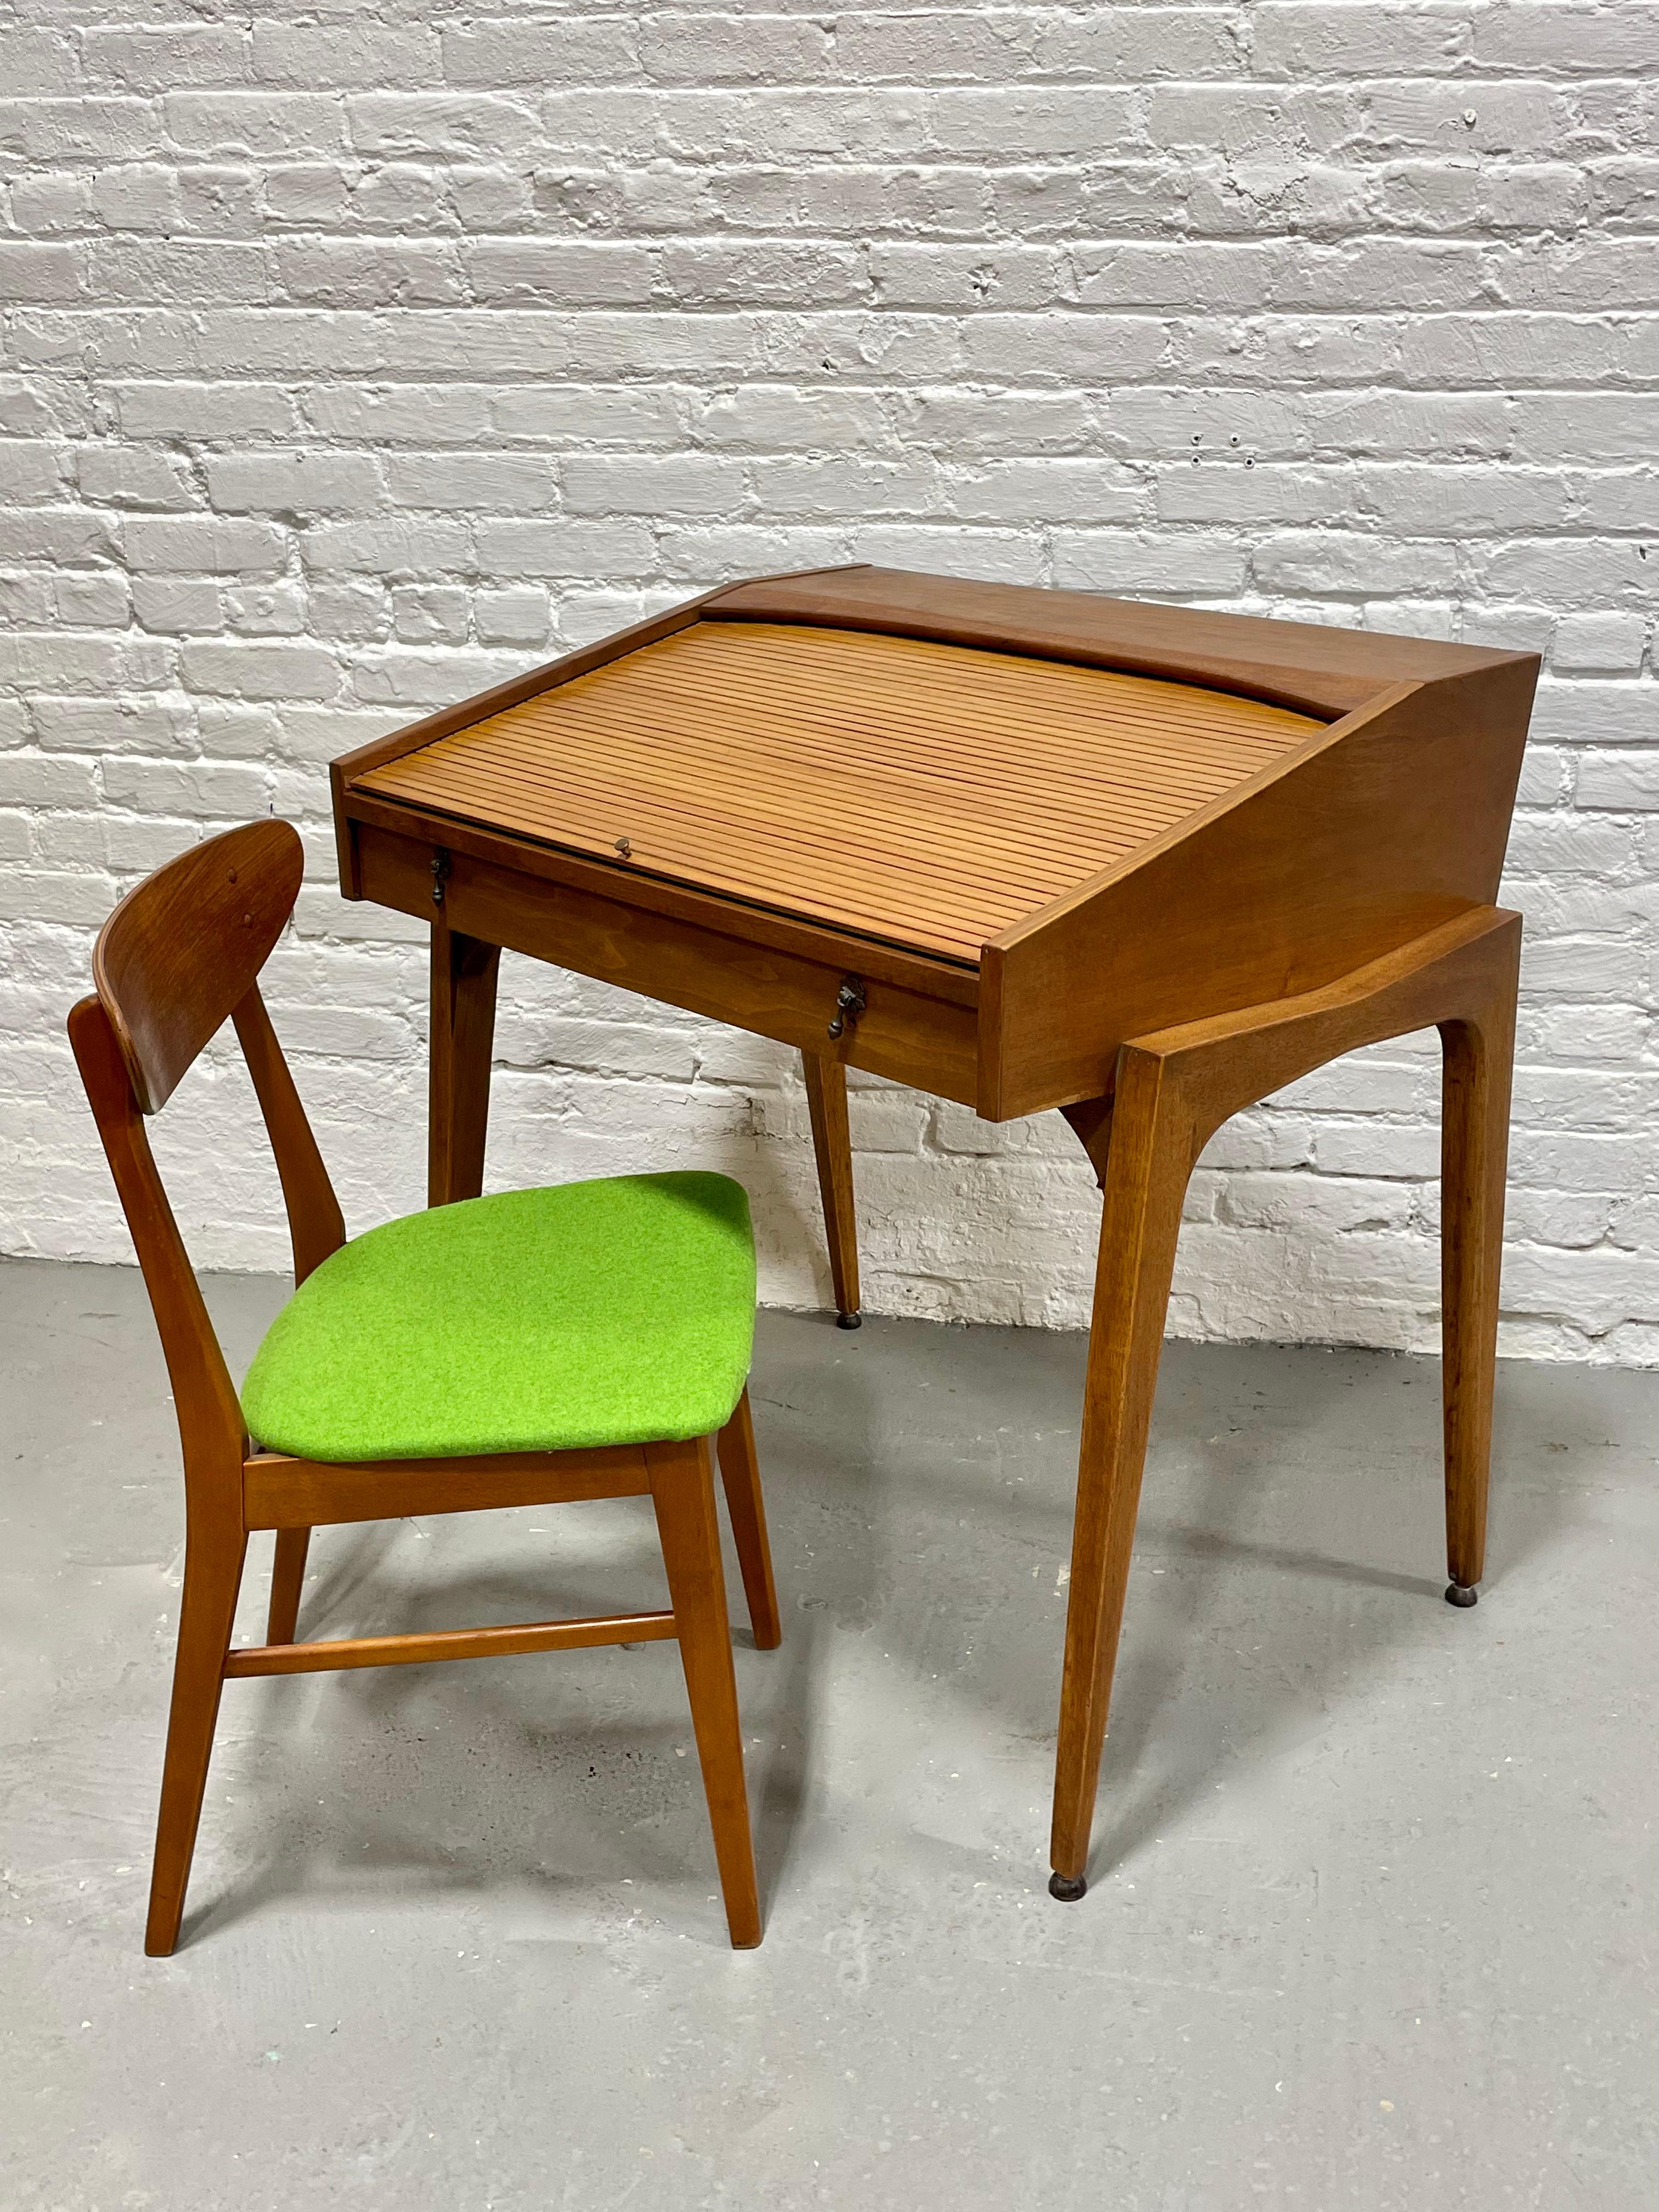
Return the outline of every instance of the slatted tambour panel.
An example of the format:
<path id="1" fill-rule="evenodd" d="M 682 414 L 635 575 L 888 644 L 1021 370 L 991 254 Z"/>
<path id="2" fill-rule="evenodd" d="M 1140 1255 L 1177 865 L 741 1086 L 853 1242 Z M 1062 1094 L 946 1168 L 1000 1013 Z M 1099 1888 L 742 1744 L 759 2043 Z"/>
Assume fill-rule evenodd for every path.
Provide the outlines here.
<path id="1" fill-rule="evenodd" d="M 609 860 L 626 838 L 631 866 L 961 961 L 976 962 L 987 939 L 1164 832 L 1301 744 L 1323 725 L 1279 707 L 1186 685 L 1002 653 L 850 630 L 726 622 L 696 624 L 363 775 L 358 789 Z"/>

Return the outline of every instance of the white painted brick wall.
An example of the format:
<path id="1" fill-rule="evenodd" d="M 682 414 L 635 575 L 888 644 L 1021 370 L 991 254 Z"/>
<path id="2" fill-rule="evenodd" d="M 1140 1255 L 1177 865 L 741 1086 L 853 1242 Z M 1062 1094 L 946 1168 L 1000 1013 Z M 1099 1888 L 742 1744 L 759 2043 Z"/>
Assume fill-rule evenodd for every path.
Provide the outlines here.
<path id="1" fill-rule="evenodd" d="M 305 827 L 312 876 L 270 994 L 356 1227 L 421 1201 L 424 975 L 416 931 L 334 893 L 323 764 L 346 747 L 728 574 L 860 558 L 1541 648 L 1548 654 L 1507 890 L 1529 917 L 1505 1302 L 1511 1352 L 1659 1363 L 1659 1061 L 1654 1018 L 1659 830 L 1653 581 L 1659 577 L 1659 13 L 1650 5 L 1338 0 L 1058 8 L 506 9 L 495 18 L 416 0 L 275 0 L 254 12 L 178 0 L 21 0 L 0 21 L 0 916 L 7 931 L 0 1001 L 0 1243 L 7 1251 L 119 1259 L 128 1249 L 62 1036 L 95 926 L 132 878 L 217 826 L 270 808 Z M 1427 1345 L 1436 1304 L 1436 1064 L 1420 1039 L 1322 1072 L 1223 1133 L 1194 1182 L 1174 1322 L 1184 1333 Z M 731 1168 L 755 1193 L 772 1300 L 824 1297 L 802 1096 L 786 1054 L 611 990 L 508 963 L 489 1170 L 495 1184 L 692 1161 Z M 889 1311 L 1074 1325 L 1085 1314 L 1097 1203 L 1059 1120 L 991 1129 L 961 1110 L 872 1083 L 854 1098 L 869 1305 Z M 161 1125 L 159 1143 L 203 1262 L 281 1267 L 276 1195 L 239 1070 L 217 1049 Z"/>

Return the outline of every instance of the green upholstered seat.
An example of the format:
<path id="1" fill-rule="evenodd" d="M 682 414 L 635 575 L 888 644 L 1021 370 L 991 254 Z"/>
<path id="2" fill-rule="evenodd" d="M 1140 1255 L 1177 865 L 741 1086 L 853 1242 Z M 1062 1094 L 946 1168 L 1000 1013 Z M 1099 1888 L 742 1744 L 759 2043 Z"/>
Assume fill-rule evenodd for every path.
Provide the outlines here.
<path id="1" fill-rule="evenodd" d="M 733 1412 L 750 1366 L 757 1274 L 747 1197 L 739 1184 L 717 1174 L 678 1172 L 604 1179 L 489 1196 L 409 1216 L 367 1232 L 335 1252 L 301 1285 L 272 1325 L 248 1370 L 240 1397 L 251 1435 L 269 1448 L 323 1461 L 448 1456 L 686 1439 L 719 1430 Z"/>

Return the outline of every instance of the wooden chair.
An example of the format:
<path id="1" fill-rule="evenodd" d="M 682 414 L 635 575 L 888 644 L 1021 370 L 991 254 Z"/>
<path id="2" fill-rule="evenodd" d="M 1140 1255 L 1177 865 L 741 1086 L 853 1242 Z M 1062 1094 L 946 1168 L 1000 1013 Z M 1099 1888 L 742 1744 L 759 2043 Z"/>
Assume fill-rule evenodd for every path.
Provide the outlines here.
<path id="1" fill-rule="evenodd" d="M 167 1955 L 176 1945 L 221 1692 L 228 1678 L 678 1638 L 732 1944 L 755 1946 L 762 1936 L 709 1449 L 714 1433 L 757 1644 L 775 1648 L 781 1632 L 745 1384 L 754 1313 L 753 1251 L 744 1194 L 724 1176 L 643 1176 L 477 1200 L 394 1222 L 348 1244 L 337 1202 L 255 980 L 293 910 L 301 877 L 301 843 L 288 824 L 261 821 L 217 837 L 174 860 L 128 894 L 102 928 L 94 955 L 95 993 L 72 1010 L 69 1032 L 151 1297 L 174 1394 L 185 1466 L 187 1549 L 145 1949 Z M 310 1530 L 317 1524 L 650 1493 L 655 1509 L 672 1611 L 312 1643 L 294 1640 Z M 143 1117 L 157 1112 L 228 1015 L 235 1024 L 272 1145 L 290 1225 L 297 1290 L 257 1356 L 244 1389 L 261 1444 L 253 1443 L 149 1149 Z M 276 1532 L 266 1644 L 237 1648 L 230 1641 L 249 1532 Z"/>

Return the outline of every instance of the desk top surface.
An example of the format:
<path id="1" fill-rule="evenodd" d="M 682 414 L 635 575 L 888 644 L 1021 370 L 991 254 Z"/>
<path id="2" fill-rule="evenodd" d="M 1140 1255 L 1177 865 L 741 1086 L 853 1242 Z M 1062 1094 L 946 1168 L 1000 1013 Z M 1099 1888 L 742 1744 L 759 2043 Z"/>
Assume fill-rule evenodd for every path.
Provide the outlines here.
<path id="1" fill-rule="evenodd" d="M 694 624 L 369 769 L 356 780 L 361 791 L 516 835 L 957 962 L 977 963 L 986 943 L 1176 829 L 1319 735 L 1324 721 L 1278 705 L 1180 682 L 911 637 L 799 624 L 729 620 Z"/>

